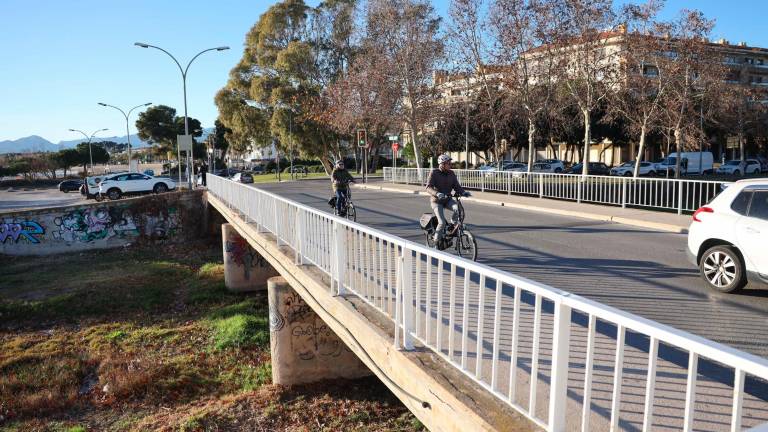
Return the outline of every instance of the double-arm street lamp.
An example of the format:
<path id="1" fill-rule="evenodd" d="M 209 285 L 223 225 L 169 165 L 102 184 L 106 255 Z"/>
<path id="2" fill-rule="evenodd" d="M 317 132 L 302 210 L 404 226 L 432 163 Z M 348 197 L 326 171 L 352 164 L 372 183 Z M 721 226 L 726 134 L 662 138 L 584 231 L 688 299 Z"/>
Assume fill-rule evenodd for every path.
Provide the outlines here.
<path id="1" fill-rule="evenodd" d="M 92 154 L 91 142 L 95 135 L 100 132 L 106 131 L 109 129 L 103 128 L 105 129 L 100 129 L 95 131 L 90 135 L 89 135 L 84 132 L 80 130 L 74 129 L 69 129 L 69 131 L 74 132 L 78 132 L 82 134 L 87 140 L 89 151 L 89 155 L 91 170 L 92 173 L 94 169 Z"/>
<path id="2" fill-rule="evenodd" d="M 206 49 L 195 55 L 187 64 L 185 68 L 183 68 L 176 58 L 166 50 L 157 46 L 139 42 L 137 42 L 133 45 L 144 48 L 153 48 L 161 51 L 168 55 L 177 65 L 182 75 L 183 85 L 184 109 L 184 117 L 185 135 L 189 135 L 189 131 L 187 105 L 186 80 L 188 71 L 190 66 L 195 59 L 204 53 L 210 51 L 221 51 L 228 50 L 229 46 L 224 46 Z M 192 161 L 192 152 L 189 150 L 187 160 L 188 182 L 191 190 L 193 184 L 190 169 Z"/>
<path id="3" fill-rule="evenodd" d="M 121 109 L 115 106 L 100 102 L 99 101 L 98 105 L 113 108 L 117 110 L 122 113 L 126 121 L 126 127 L 128 150 L 128 170 L 130 173 L 131 169 L 132 153 L 131 148 L 129 126 L 129 117 L 132 112 L 133 111 L 138 108 L 148 106 L 152 104 L 152 102 L 138 105 L 130 109 L 127 113 Z"/>

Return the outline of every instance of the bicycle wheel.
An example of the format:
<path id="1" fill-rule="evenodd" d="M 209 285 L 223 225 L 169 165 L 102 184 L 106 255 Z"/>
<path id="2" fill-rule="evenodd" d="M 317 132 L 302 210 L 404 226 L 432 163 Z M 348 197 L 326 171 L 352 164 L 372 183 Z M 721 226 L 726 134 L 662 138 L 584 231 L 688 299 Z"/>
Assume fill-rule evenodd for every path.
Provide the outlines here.
<path id="1" fill-rule="evenodd" d="M 461 235 L 457 240 L 456 248 L 459 256 L 476 261 L 477 257 L 477 244 L 475 239 L 473 235 L 468 231 L 464 231 Z"/>
<path id="2" fill-rule="evenodd" d="M 346 215 L 347 219 L 351 220 L 356 222 L 356 210 L 354 206 L 350 201 L 347 206 L 347 210 Z"/>
<path id="3" fill-rule="evenodd" d="M 436 245 L 434 239 L 434 233 L 429 231 L 425 231 L 425 242 L 428 247 L 431 248 L 435 249 Z"/>

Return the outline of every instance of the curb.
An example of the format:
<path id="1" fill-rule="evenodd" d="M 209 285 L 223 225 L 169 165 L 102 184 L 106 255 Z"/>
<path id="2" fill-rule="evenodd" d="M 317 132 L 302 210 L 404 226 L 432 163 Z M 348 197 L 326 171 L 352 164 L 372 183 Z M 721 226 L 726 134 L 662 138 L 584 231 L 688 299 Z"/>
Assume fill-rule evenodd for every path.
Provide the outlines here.
<path id="1" fill-rule="evenodd" d="M 681 234 L 686 234 L 689 229 L 676 225 L 657 222 L 652 222 L 640 219 L 635 219 L 605 214 L 556 209 L 544 207 L 533 206 L 500 201 L 474 198 L 466 198 L 465 200 L 471 202 L 488 205 L 493 205 L 518 209 L 536 212 L 594 220 L 605 222 L 610 222 L 667 232 Z M 417 190 L 410 191 L 396 188 L 392 188 L 380 186 L 358 185 L 352 185 L 357 188 L 418 195 L 424 193 Z"/>

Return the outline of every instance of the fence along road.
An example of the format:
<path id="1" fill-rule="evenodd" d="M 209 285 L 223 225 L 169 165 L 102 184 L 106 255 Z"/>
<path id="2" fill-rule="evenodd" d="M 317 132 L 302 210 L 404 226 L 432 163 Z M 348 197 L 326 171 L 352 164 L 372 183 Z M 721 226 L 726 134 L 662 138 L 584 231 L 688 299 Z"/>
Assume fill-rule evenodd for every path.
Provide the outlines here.
<path id="1" fill-rule="evenodd" d="M 629 207 L 648 208 L 662 210 L 676 210 L 678 214 L 694 211 L 716 196 L 727 182 L 654 178 L 642 178 L 542 173 L 528 173 L 522 172 L 466 170 L 453 170 L 464 187 L 484 191 L 493 191 L 555 199 Z M 384 181 L 409 184 L 424 184 L 429 174 L 430 169 L 396 168 L 384 167 Z"/>
<path id="2" fill-rule="evenodd" d="M 397 325 L 393 344 L 406 349 L 422 343 L 476 382 L 547 430 L 737 430 L 768 422 L 765 382 L 768 377 L 768 363 L 764 359 L 478 263 L 473 263 L 334 216 L 265 191 L 211 176 L 208 190 L 263 229 L 273 233 L 279 243 L 293 247 L 297 262 L 315 265 L 331 277 L 331 292 L 356 295 L 383 313 Z"/>

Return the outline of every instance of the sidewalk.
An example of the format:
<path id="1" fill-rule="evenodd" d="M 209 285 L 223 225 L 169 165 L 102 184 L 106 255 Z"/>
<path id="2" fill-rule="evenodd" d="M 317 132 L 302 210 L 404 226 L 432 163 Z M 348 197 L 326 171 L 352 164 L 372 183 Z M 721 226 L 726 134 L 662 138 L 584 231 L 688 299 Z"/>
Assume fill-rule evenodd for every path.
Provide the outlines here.
<path id="1" fill-rule="evenodd" d="M 691 215 L 679 215 L 672 213 L 583 203 L 526 196 L 476 191 L 472 190 L 472 197 L 466 201 L 494 205 L 499 205 L 513 208 L 545 213 L 618 223 L 662 231 L 677 233 L 686 233 L 691 221 Z M 365 184 L 359 184 L 352 186 L 361 189 L 366 189 L 415 194 L 426 194 L 422 186 L 376 182 Z"/>

